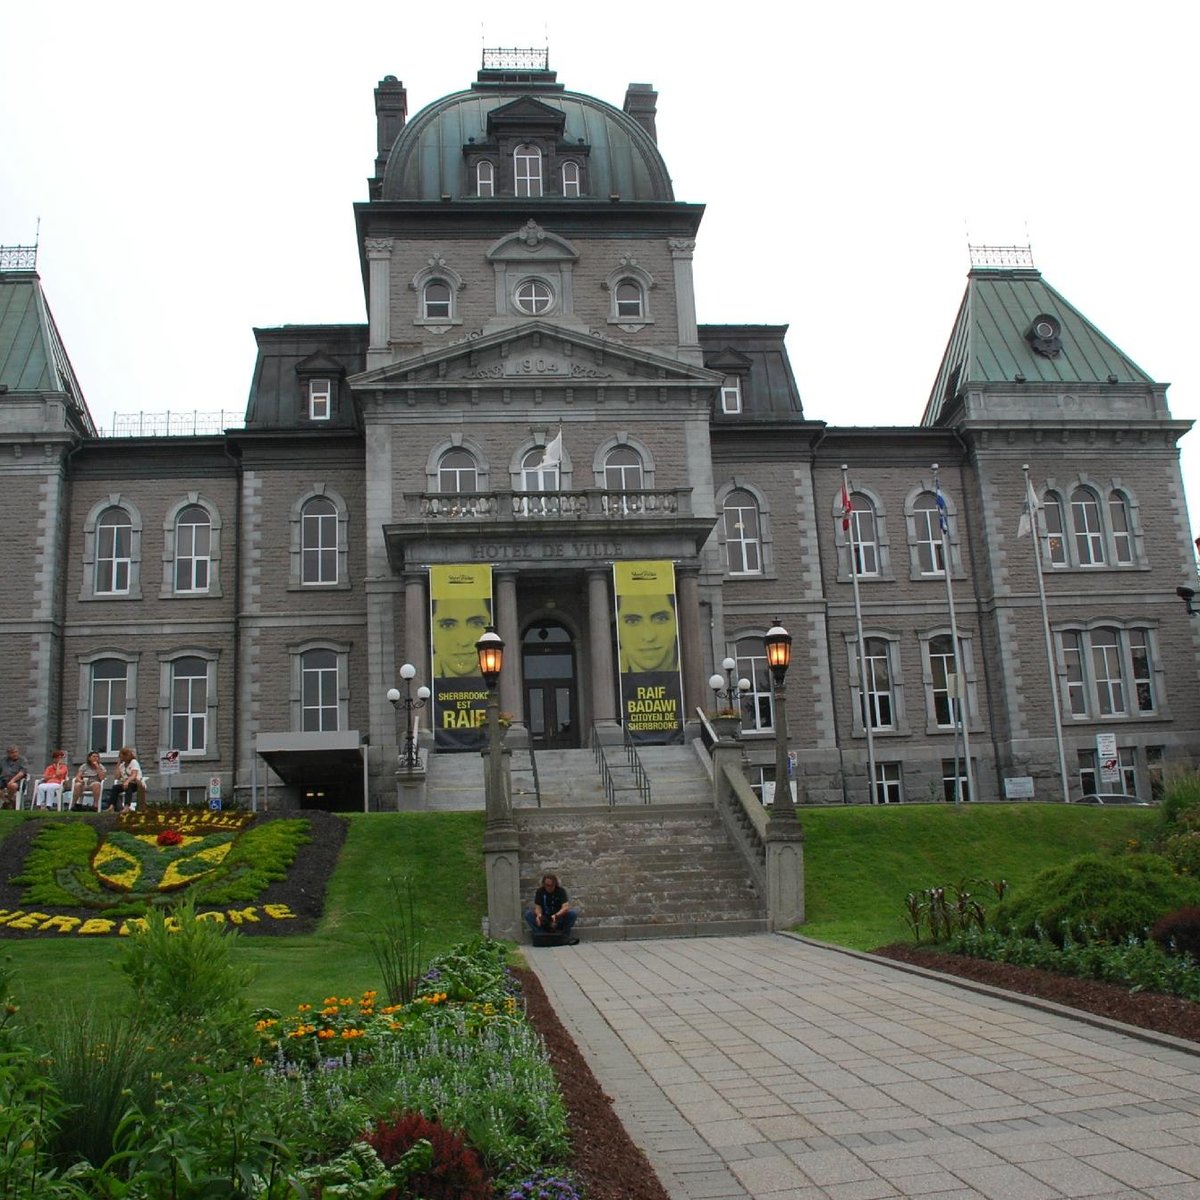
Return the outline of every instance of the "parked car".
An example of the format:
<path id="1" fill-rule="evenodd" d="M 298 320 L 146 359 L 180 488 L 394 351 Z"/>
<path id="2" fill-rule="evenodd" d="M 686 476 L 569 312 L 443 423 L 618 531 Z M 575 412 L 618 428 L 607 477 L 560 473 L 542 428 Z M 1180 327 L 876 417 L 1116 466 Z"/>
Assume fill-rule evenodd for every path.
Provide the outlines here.
<path id="1" fill-rule="evenodd" d="M 1150 803 L 1141 800 L 1135 796 L 1119 793 L 1091 793 L 1083 796 L 1075 803 L 1108 806 L 1132 806 L 1149 807 Z"/>

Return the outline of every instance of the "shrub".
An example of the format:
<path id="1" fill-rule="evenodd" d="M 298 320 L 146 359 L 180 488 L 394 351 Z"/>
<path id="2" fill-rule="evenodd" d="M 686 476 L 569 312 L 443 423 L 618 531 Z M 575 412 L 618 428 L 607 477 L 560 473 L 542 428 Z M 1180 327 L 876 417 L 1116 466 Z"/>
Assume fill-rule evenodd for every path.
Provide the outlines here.
<path id="1" fill-rule="evenodd" d="M 1164 823 L 1169 830 L 1200 830 L 1200 773 L 1192 770 L 1172 772 L 1165 783 L 1161 810 Z"/>
<path id="2" fill-rule="evenodd" d="M 1172 834 L 1165 839 L 1161 848 L 1162 855 L 1169 860 L 1177 873 L 1200 878 L 1200 829 L 1194 829 Z"/>
<path id="3" fill-rule="evenodd" d="M 1200 961 L 1200 907 L 1184 907 L 1161 917 L 1151 928 L 1150 936 L 1166 953 L 1187 954 Z"/>
<path id="4" fill-rule="evenodd" d="M 411 878 L 405 877 L 401 885 L 394 879 L 389 880 L 393 898 L 393 904 L 378 933 L 370 936 L 370 946 L 382 977 L 384 993 L 390 1005 L 409 1004 L 416 995 L 422 952 L 420 933 L 417 923 L 415 894 Z"/>
<path id="5" fill-rule="evenodd" d="M 429 1167 L 412 1175 L 406 1184 L 386 1193 L 387 1200 L 403 1200 L 419 1197 L 423 1200 L 492 1200 L 493 1191 L 476 1155 L 466 1144 L 460 1135 L 419 1114 L 411 1112 L 380 1122 L 365 1139 L 386 1166 L 394 1166 L 419 1141 L 428 1141 L 432 1150 L 432 1162 Z"/>
<path id="6" fill-rule="evenodd" d="M 994 916 L 993 925 L 1029 937 L 1043 930 L 1058 946 L 1062 946 L 1064 931 L 1085 931 L 1095 940 L 1114 942 L 1133 936 L 1139 938 L 1162 915 L 1174 909 L 1200 902 L 1200 881 L 1175 874 L 1169 862 L 1160 856 L 1150 854 L 1118 857 L 1086 856 L 1040 873 L 1025 891 L 1000 905 Z"/>

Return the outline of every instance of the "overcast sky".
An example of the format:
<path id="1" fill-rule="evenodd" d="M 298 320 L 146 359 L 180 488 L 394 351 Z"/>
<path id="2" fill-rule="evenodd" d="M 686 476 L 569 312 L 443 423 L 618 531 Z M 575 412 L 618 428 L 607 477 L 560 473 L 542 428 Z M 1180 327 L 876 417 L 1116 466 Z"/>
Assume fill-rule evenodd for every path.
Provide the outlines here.
<path id="1" fill-rule="evenodd" d="M 1192 419 L 1200 402 L 1200 360 L 1196 347 L 1196 214 L 1197 10 L 1181 2 L 924 2 L 677 4 L 396 3 L 148 3 L 0 3 L 0 244 L 31 244 L 41 217 L 39 273 L 96 423 L 109 428 L 113 413 L 244 409 L 254 361 L 253 325 L 366 320 L 350 205 L 364 198 L 376 148 L 372 88 L 388 73 L 407 84 L 410 115 L 475 78 L 482 46 L 546 45 L 561 83 L 620 106 L 629 81 L 650 82 L 659 90 L 658 138 L 680 200 L 707 204 L 695 261 L 700 322 L 790 323 L 788 346 L 807 417 L 844 425 L 918 423 L 965 285 L 968 242 L 1030 242 L 1043 275 L 1153 377 L 1169 383 L 1173 415 Z M 1200 430 L 1185 439 L 1184 463 L 1195 523 L 1200 521 Z"/>

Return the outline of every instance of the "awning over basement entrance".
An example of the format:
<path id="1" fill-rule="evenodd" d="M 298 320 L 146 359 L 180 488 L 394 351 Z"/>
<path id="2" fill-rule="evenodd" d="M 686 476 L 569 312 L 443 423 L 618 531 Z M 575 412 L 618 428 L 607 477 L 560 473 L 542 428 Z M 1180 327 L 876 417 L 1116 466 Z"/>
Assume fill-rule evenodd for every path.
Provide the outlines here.
<path id="1" fill-rule="evenodd" d="M 366 796 L 366 748 L 357 729 L 339 732 L 261 733 L 256 736 L 255 744 L 256 752 L 285 783 L 306 792 L 321 791 L 333 796 L 360 790 Z"/>

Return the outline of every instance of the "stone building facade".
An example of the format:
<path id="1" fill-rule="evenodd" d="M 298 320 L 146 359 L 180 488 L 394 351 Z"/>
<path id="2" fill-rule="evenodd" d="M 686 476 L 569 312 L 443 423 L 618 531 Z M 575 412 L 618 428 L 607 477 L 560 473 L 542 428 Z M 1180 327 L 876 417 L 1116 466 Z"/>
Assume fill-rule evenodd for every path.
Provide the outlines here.
<path id="1" fill-rule="evenodd" d="M 749 683 L 741 735 L 752 778 L 770 784 L 774 718 L 761 638 L 778 619 L 795 637 L 787 682 L 792 746 L 806 799 L 822 803 L 950 797 L 968 745 L 972 800 L 1028 791 L 1051 800 L 1093 789 L 1151 794 L 1167 768 L 1190 762 L 1200 744 L 1196 635 L 1174 591 L 1195 569 L 1176 443 L 1191 423 L 1171 419 L 1163 386 L 1150 378 L 1020 257 L 975 266 L 919 425 L 848 428 L 806 419 L 784 347 L 784 326 L 698 323 L 691 267 L 704 209 L 676 200 L 656 139 L 654 90 L 633 83 L 621 109 L 567 90 L 538 58 L 488 61 L 473 84 L 408 117 L 405 87 L 391 76 L 376 88 L 378 153 L 367 199 L 355 206 L 367 323 L 262 329 L 244 425 L 204 437 L 98 438 L 31 262 L 12 259 L 0 276 L 0 487 L 13 531 L 0 584 L 0 636 L 10 684 L 0 695 L 0 734 L 39 760 L 58 744 L 77 762 L 88 748 L 136 744 L 146 761 L 178 749 L 182 770 L 169 781 L 198 801 L 215 775 L 229 794 L 345 808 L 395 803 L 398 726 L 387 695 L 407 661 L 430 679 L 430 568 L 461 563 L 490 566 L 495 622 L 508 647 L 500 704 L 539 746 L 579 746 L 617 731 L 621 711 L 614 626 L 613 562 L 672 562 L 687 732 L 714 703 L 706 680 L 728 655 Z M 1025 467 L 1040 510 L 1032 537 L 1017 535 L 1027 498 Z M 1100 780 L 1105 734 L 1116 734 L 1117 782 Z M 556 647 L 554 679 L 544 680 L 544 643 Z M 956 671 L 949 591 L 962 654 Z"/>

